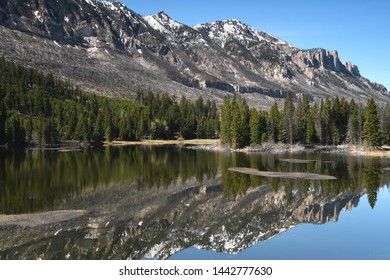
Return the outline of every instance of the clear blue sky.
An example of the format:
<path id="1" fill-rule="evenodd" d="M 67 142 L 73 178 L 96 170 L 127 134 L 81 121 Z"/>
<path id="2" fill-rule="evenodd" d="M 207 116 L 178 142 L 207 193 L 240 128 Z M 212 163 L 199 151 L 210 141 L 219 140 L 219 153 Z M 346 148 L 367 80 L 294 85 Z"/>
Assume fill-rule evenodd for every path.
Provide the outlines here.
<path id="1" fill-rule="evenodd" d="M 351 61 L 359 67 L 361 74 L 372 81 L 384 84 L 390 91 L 390 0 L 361 0 L 297 1 L 285 0 L 278 1 L 262 0 L 195 0 L 121 0 L 127 7 L 142 15 L 155 14 L 163 10 L 174 19 L 190 26 L 203 23 L 233 18 L 238 19 L 260 30 L 265 31 L 300 48 L 306 49 L 320 47 L 331 50 L 338 50 L 341 61 Z"/>

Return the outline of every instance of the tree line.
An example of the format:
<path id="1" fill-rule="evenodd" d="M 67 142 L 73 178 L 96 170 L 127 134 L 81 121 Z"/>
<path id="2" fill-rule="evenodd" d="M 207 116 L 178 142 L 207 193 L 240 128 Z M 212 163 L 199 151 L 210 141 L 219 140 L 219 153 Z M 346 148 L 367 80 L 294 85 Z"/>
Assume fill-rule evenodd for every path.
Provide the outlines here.
<path id="1" fill-rule="evenodd" d="M 349 102 L 344 98 L 332 98 L 327 97 L 319 103 L 310 104 L 307 96 L 302 96 L 295 105 L 292 97 L 289 93 L 284 102 L 283 108 L 279 109 L 276 101 L 268 112 L 249 108 L 244 100 L 238 100 L 235 96 L 233 99 L 226 97 L 221 108 L 220 136 L 222 144 L 235 148 L 240 148 L 252 145 L 259 145 L 265 142 L 282 142 L 288 144 L 309 144 L 336 145 L 347 143 L 376 147 L 390 143 L 390 107 L 389 103 L 380 109 L 372 97 L 365 106 L 353 100 Z"/>
<path id="2" fill-rule="evenodd" d="M 226 97 L 219 112 L 214 101 L 204 101 L 201 97 L 192 102 L 183 97 L 179 100 L 164 94 L 154 94 L 150 92 L 137 91 L 134 101 L 108 98 L 86 93 L 70 82 L 31 68 L 26 68 L 0 58 L 0 144 L 24 145 L 28 143 L 36 143 L 40 145 L 54 145 L 63 140 L 74 140 L 88 142 L 97 142 L 119 140 L 220 138 L 222 143 L 237 148 L 269 142 L 333 145 L 348 143 L 377 147 L 390 143 L 390 104 L 380 107 L 371 98 L 366 105 L 336 97 L 331 99 L 327 97 L 319 103 L 311 104 L 305 95 L 294 103 L 291 94 L 286 97 L 283 108 L 279 109 L 276 103 L 267 111 L 250 109 L 244 100 Z"/>
<path id="3" fill-rule="evenodd" d="M 64 140 L 74 140 L 88 142 L 96 142 L 109 141 L 115 139 L 127 140 L 156 139 L 172 139 L 181 137 L 186 139 L 201 138 L 218 138 L 219 124 L 219 114 L 215 102 L 205 101 L 201 98 L 192 103 L 184 97 L 179 100 L 174 99 L 166 94 L 153 94 L 149 92 L 138 91 L 135 100 L 130 101 L 121 99 L 108 98 L 86 93 L 70 82 L 34 69 L 25 67 L 9 62 L 2 58 L 0 62 L 0 144 L 24 145 L 28 143 L 35 143 L 45 145 L 52 145 Z"/>

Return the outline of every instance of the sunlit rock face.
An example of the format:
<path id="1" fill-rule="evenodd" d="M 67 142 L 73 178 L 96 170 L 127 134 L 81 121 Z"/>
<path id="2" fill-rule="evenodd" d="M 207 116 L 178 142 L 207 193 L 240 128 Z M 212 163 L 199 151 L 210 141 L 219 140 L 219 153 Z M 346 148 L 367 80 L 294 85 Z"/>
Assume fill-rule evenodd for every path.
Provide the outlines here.
<path id="1" fill-rule="evenodd" d="M 228 20 L 198 25 L 191 27 L 176 21 L 163 12 L 153 15 L 143 17 L 116 1 L 70 0 L 59 1 L 49 0 L 2 0 L 0 11 L 0 56 L 24 65 L 38 67 L 45 70 L 50 70 L 66 78 L 70 78 L 89 91 L 110 96 L 131 97 L 137 89 L 150 90 L 195 99 L 200 95 L 221 102 L 224 96 L 236 93 L 242 94 L 251 106 L 267 108 L 276 100 L 280 101 L 288 92 L 309 94 L 313 99 L 325 96 L 343 96 L 349 98 L 355 97 L 364 100 L 372 96 L 379 100 L 388 101 L 388 92 L 384 86 L 373 83 L 361 76 L 358 67 L 349 62 L 341 62 L 337 52 L 322 49 L 302 50 L 272 35 L 254 28 L 238 20 Z"/>

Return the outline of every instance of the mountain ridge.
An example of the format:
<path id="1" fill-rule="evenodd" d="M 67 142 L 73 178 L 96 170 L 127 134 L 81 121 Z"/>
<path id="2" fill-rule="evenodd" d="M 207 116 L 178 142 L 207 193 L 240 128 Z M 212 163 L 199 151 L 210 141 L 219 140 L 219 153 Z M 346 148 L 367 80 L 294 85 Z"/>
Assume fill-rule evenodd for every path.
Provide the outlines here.
<path id="1" fill-rule="evenodd" d="M 372 82 L 361 76 L 358 67 L 349 62 L 341 62 L 337 51 L 330 51 L 319 48 L 307 50 L 300 49 L 266 32 L 258 30 L 238 20 L 233 19 L 197 25 L 193 27 L 177 22 L 164 12 L 147 16 L 141 16 L 117 1 L 66 0 L 59 3 L 53 0 L 1 0 L 0 5 L 0 35 L 4 40 L 0 44 L 0 56 L 18 63 L 51 71 L 74 81 L 87 90 L 103 95 L 131 98 L 138 89 L 169 93 L 195 100 L 199 95 L 221 102 L 225 95 L 241 94 L 251 106 L 267 108 L 275 101 L 280 101 L 290 91 L 296 96 L 303 94 L 309 95 L 313 101 L 328 96 L 337 96 L 357 99 L 363 102 L 372 97 L 381 102 L 387 102 L 389 97 L 387 89 L 382 85 Z"/>

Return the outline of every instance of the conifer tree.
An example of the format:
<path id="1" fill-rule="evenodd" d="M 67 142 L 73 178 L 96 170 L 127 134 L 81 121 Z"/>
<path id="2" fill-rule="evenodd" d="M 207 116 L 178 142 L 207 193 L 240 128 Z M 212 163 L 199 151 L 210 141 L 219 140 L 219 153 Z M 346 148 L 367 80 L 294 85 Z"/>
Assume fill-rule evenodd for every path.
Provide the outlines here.
<path id="1" fill-rule="evenodd" d="M 292 99 L 291 93 L 288 93 L 286 97 L 282 114 L 282 118 L 280 130 L 280 140 L 284 142 L 289 144 L 293 144 L 294 142 L 294 118 L 295 108 Z"/>
<path id="2" fill-rule="evenodd" d="M 231 142 L 231 132 L 232 112 L 231 103 L 229 98 L 225 96 L 224 101 L 221 109 L 221 113 L 220 132 L 221 144 L 230 144 Z"/>
<path id="3" fill-rule="evenodd" d="M 388 102 L 382 109 L 381 112 L 381 129 L 383 142 L 387 145 L 390 144 L 390 106 Z"/>
<path id="4" fill-rule="evenodd" d="M 328 145 L 333 143 L 332 140 L 333 139 L 332 134 L 332 127 L 333 123 L 331 107 L 331 100 L 327 97 L 326 96 L 325 101 L 321 101 L 321 105 L 320 109 L 321 115 L 321 142 L 324 144 Z"/>
<path id="5" fill-rule="evenodd" d="M 252 109 L 250 112 L 250 120 L 249 124 L 250 132 L 250 144 L 253 145 L 257 145 L 261 143 L 260 124 L 260 118 L 259 113 L 256 109 Z"/>
<path id="6" fill-rule="evenodd" d="M 306 144 L 312 144 L 316 142 L 317 138 L 316 128 L 315 121 L 316 113 L 317 115 L 318 106 L 313 106 L 312 108 L 308 109 L 306 125 L 306 131 L 305 140 Z"/>
<path id="7" fill-rule="evenodd" d="M 349 143 L 354 144 L 358 144 L 358 109 L 356 105 L 352 108 L 351 109 L 351 114 L 348 121 L 347 141 Z"/>
<path id="8" fill-rule="evenodd" d="M 275 102 L 271 107 L 271 108 L 268 115 L 268 122 L 267 120 L 268 126 L 268 133 L 269 137 L 268 138 L 270 141 L 275 143 L 278 142 L 279 135 L 280 119 L 280 112 L 279 112 L 277 103 Z"/>
<path id="9" fill-rule="evenodd" d="M 6 113 L 6 108 L 2 100 L 0 100 L 0 144 L 1 144 L 5 143 L 6 139 L 5 135 L 5 131 Z"/>
<path id="10" fill-rule="evenodd" d="M 364 141 L 366 145 L 374 147 L 378 147 L 381 146 L 381 142 L 380 123 L 377 110 L 377 106 L 373 98 L 371 98 L 368 102 L 364 112 L 363 135 Z"/>
<path id="11" fill-rule="evenodd" d="M 250 117 L 249 108 L 245 101 L 239 102 L 232 102 L 232 113 L 231 136 L 231 147 L 236 148 L 241 148 L 249 145 L 250 141 L 250 132 L 248 128 L 249 126 L 249 119 Z"/>
<path id="12" fill-rule="evenodd" d="M 93 134 L 93 140 L 96 141 L 103 141 L 104 139 L 104 118 L 101 112 L 99 112 L 95 124 Z"/>

